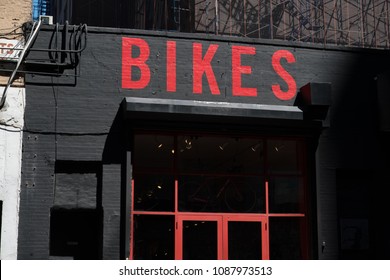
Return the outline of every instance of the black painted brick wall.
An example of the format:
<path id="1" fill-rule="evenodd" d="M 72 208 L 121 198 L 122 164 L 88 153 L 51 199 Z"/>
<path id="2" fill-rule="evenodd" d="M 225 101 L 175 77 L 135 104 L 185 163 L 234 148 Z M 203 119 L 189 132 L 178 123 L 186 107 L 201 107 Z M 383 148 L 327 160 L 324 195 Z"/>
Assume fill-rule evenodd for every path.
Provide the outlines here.
<path id="1" fill-rule="evenodd" d="M 45 77 L 38 75 L 26 75 L 26 94 L 25 131 L 23 145 L 23 167 L 21 196 L 18 259 L 48 258 L 50 209 L 53 205 L 55 184 L 62 185 L 61 178 L 54 179 L 54 165 L 57 160 L 82 161 L 95 161 L 103 163 L 102 186 L 102 205 L 104 213 L 103 238 L 102 244 L 103 258 L 118 259 L 120 252 L 120 191 L 126 183 L 122 181 L 120 151 L 125 146 L 121 141 L 120 126 L 117 125 L 119 105 L 125 96 L 223 101 L 292 105 L 293 100 L 282 102 L 272 95 L 270 87 L 275 81 L 284 84 L 273 72 L 270 62 L 272 53 L 280 49 L 287 49 L 293 53 L 297 62 L 291 65 L 283 64 L 296 79 L 298 88 L 309 82 L 332 82 L 332 104 L 329 114 L 330 127 L 323 131 L 316 154 L 318 225 L 319 249 L 322 241 L 326 241 L 327 248 L 317 256 L 322 259 L 338 259 L 338 244 L 335 169 L 342 167 L 370 168 L 378 156 L 377 141 L 377 114 L 375 76 L 389 68 L 389 52 L 326 47 L 282 42 L 259 41 L 250 39 L 181 34 L 95 28 L 89 28 L 88 45 L 80 58 L 80 76 L 76 79 L 64 75 L 60 77 Z M 123 37 L 141 37 L 148 41 L 151 48 L 150 64 L 153 72 L 151 84 L 145 90 L 129 90 L 121 88 L 121 41 Z M 191 65 L 192 42 L 202 42 L 205 48 L 211 43 L 220 44 L 220 49 L 213 62 L 221 91 L 221 96 L 211 96 L 205 78 L 203 82 L 204 94 L 194 95 L 191 90 Z M 256 46 L 257 54 L 253 60 L 242 60 L 253 65 L 253 75 L 246 86 L 259 86 L 259 98 L 231 97 L 231 75 L 230 48 L 232 44 L 237 45 Z M 164 56 L 166 40 L 176 40 L 178 44 L 178 93 L 165 93 L 165 73 Z M 48 48 L 53 29 L 49 27 L 40 32 L 34 47 Z M 113 165 L 104 165 L 104 158 L 108 158 Z M 94 177 L 92 184 L 100 184 Z M 32 51 L 29 58 L 35 55 Z"/>
<path id="2" fill-rule="evenodd" d="M 103 165 L 103 194 L 102 198 L 103 206 L 103 259 L 119 259 L 121 251 L 120 245 L 121 227 L 120 229 L 121 207 L 121 165 Z"/>

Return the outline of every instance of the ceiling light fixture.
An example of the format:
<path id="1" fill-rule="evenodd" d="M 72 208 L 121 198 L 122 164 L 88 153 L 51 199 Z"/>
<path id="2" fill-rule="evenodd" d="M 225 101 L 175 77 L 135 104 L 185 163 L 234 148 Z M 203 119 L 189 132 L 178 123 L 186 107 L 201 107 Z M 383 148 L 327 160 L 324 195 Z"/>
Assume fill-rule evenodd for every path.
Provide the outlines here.
<path id="1" fill-rule="evenodd" d="M 251 150 L 254 152 L 256 152 L 261 145 L 260 143 L 257 144 L 251 147 Z"/>
<path id="2" fill-rule="evenodd" d="M 192 141 L 190 139 L 186 139 L 184 140 L 185 144 L 185 148 L 189 150 L 192 148 Z"/>
<path id="3" fill-rule="evenodd" d="M 277 146 L 274 147 L 275 151 L 278 152 L 285 147 L 283 146 L 285 145 L 280 145 L 279 147 Z"/>
<path id="4" fill-rule="evenodd" d="M 228 142 L 226 142 L 221 145 L 219 145 L 219 149 L 223 151 L 228 145 Z"/>

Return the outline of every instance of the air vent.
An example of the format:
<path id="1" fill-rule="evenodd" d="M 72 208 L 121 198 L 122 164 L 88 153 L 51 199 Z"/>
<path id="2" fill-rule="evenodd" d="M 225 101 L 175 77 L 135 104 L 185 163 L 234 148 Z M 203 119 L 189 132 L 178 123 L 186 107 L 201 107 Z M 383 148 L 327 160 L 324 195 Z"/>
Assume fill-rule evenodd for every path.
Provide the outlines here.
<path id="1" fill-rule="evenodd" d="M 53 16 L 44 15 L 40 15 L 40 17 L 39 17 L 43 24 L 53 24 Z"/>

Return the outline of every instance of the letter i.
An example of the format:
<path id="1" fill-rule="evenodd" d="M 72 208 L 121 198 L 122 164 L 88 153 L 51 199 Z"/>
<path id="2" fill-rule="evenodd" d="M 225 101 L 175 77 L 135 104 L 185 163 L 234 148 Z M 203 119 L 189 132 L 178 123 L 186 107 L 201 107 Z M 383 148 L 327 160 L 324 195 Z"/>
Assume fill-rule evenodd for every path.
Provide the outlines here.
<path id="1" fill-rule="evenodd" d="M 167 91 L 170 92 L 176 92 L 176 42 L 174 41 L 167 41 L 167 53 L 166 58 L 167 56 L 167 62 L 166 66 L 167 66 L 166 70 L 167 76 Z"/>

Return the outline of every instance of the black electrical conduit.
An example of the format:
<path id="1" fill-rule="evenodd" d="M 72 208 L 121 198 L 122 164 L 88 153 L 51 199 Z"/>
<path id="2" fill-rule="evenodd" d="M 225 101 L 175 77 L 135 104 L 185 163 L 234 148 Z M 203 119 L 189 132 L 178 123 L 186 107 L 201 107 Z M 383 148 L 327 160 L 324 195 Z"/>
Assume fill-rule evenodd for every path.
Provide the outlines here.
<path id="1" fill-rule="evenodd" d="M 65 34 L 63 39 L 62 48 L 58 50 L 58 32 L 59 34 L 58 22 L 56 25 L 56 29 L 55 33 L 56 35 L 54 45 L 55 43 L 55 49 L 51 48 L 34 48 L 29 51 L 44 52 L 49 52 L 49 59 L 56 62 L 51 62 L 47 63 L 28 61 L 29 64 L 35 63 L 42 64 L 46 64 L 44 65 L 50 64 L 58 66 L 64 66 L 69 64 L 64 62 L 65 58 L 62 54 L 68 53 L 72 55 L 74 54 L 76 58 L 71 58 L 71 62 L 77 60 L 75 55 L 79 54 L 85 50 L 87 46 L 87 25 L 82 23 L 76 30 L 76 26 L 73 26 L 73 31 L 70 36 L 69 44 L 66 43 L 67 39 L 68 28 L 67 23 L 64 26 Z M 81 48 L 81 37 L 84 33 L 84 44 Z M 59 54 L 61 54 L 61 62 L 57 62 L 58 59 Z M 66 49 L 67 45 L 69 49 Z M 53 53 L 55 54 L 53 58 Z"/>
<path id="2" fill-rule="evenodd" d="M 79 61 L 78 53 L 79 54 L 87 48 L 87 24 L 82 24 L 76 30 L 76 26 L 73 26 L 73 33 L 71 33 L 69 41 L 69 47 L 67 44 L 68 23 L 66 22 L 64 26 L 65 34 L 64 32 L 62 43 L 62 48 L 58 50 L 58 40 L 59 26 L 57 22 L 55 34 L 56 34 L 55 44 L 56 49 L 48 48 L 49 49 L 42 48 L 30 49 L 31 45 L 35 39 L 42 25 L 42 21 L 41 20 L 37 22 L 34 22 L 31 33 L 24 48 L 22 49 L 12 49 L 15 50 L 21 50 L 22 52 L 18 60 L 16 67 L 13 71 L 4 90 L 0 103 L 0 111 L 4 106 L 7 95 L 7 92 L 9 88 L 14 80 L 16 74 L 28 51 L 45 52 L 49 52 L 49 59 L 56 62 L 29 61 L 25 61 L 26 64 L 31 64 L 53 66 L 57 66 L 61 67 L 72 65 L 77 65 Z M 70 53 L 70 64 L 65 62 L 66 57 L 66 53 Z M 81 37 L 84 33 L 84 45 L 82 45 Z M 61 54 L 61 62 L 58 62 L 58 54 Z M 29 71 L 22 71 L 25 73 L 29 73 Z M 53 59 L 53 53 L 55 54 Z M 35 73 L 39 75 L 39 72 Z"/>

